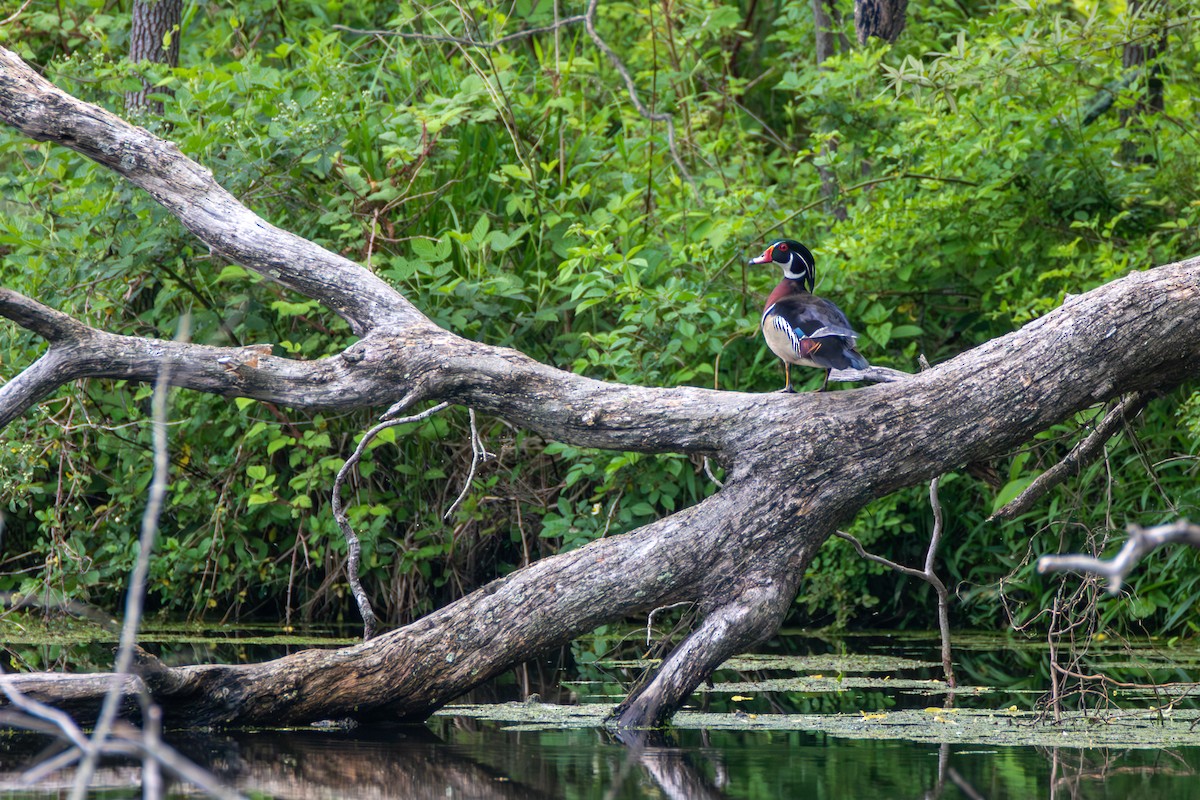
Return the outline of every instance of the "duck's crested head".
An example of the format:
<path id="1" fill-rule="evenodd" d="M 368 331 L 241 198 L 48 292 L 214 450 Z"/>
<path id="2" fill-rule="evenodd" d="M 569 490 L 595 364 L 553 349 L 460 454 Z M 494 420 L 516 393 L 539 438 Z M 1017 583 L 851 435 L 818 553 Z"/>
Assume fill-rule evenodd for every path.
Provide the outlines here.
<path id="1" fill-rule="evenodd" d="M 815 260 L 811 252 L 802 244 L 792 239 L 781 239 L 772 242 L 760 256 L 750 259 L 749 263 L 753 265 L 775 263 L 782 266 L 784 279 L 800 281 L 810 292 L 815 284 Z"/>

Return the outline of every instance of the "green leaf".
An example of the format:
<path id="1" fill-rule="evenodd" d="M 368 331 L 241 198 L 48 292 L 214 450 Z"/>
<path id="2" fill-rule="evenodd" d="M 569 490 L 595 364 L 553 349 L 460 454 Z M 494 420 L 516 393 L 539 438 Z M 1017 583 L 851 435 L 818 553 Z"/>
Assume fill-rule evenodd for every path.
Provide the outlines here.
<path id="1" fill-rule="evenodd" d="M 885 347 L 890 343 L 893 325 L 889 322 L 885 322 L 877 325 L 869 325 L 867 332 L 870 338 L 881 347 Z"/>
<path id="2" fill-rule="evenodd" d="M 1010 480 L 1000 491 L 994 500 L 991 513 L 995 513 L 1001 508 L 1016 497 L 1036 479 L 1038 474 L 1024 476 L 1014 480 Z"/>
<path id="3" fill-rule="evenodd" d="M 445 256 L 439 254 L 439 248 L 433 243 L 426 239 L 414 239 L 412 242 L 412 248 L 415 255 L 422 261 L 430 264 L 439 263 L 445 260 Z"/>
<path id="4" fill-rule="evenodd" d="M 1144 619 L 1151 616 L 1157 611 L 1158 607 L 1157 603 L 1151 598 L 1143 596 L 1135 596 L 1130 600 L 1129 605 L 1130 615 L 1135 619 Z"/>
<path id="5" fill-rule="evenodd" d="M 478 220 L 471 232 L 471 239 L 477 244 L 483 243 L 488 233 L 490 226 L 490 221 L 487 215 L 483 214 Z"/>
<path id="6" fill-rule="evenodd" d="M 229 264 L 224 267 L 218 275 L 216 279 L 218 283 L 234 280 L 245 280 L 249 275 L 248 271 L 244 268 L 235 264 Z"/>

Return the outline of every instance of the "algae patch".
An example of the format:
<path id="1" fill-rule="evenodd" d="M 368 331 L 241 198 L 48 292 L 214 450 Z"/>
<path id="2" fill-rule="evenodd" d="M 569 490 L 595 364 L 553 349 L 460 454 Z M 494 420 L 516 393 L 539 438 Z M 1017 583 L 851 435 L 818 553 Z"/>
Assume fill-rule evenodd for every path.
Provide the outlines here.
<path id="1" fill-rule="evenodd" d="M 1200 745 L 1200 710 L 1138 709 L 1098 715 L 1069 715 L 1057 724 L 1039 713 L 1014 709 L 992 710 L 934 708 L 851 714 L 748 714 L 741 712 L 724 714 L 682 710 L 675 716 L 672 727 L 676 729 L 821 732 L 837 737 L 862 740 L 902 740 L 931 743 L 955 743 L 994 746 L 1019 746 L 1156 748 Z M 566 706 L 536 703 L 509 703 L 493 705 L 449 705 L 435 716 L 471 718 L 501 723 L 504 730 L 527 731 L 601 727 L 612 707 L 605 705 Z"/>
<path id="2" fill-rule="evenodd" d="M 734 657 L 725 662 L 719 669 L 741 672 L 765 671 L 769 670 L 795 672 L 817 672 L 837 674 L 850 673 L 889 673 L 907 670 L 934 668 L 940 668 L 940 663 L 893 656 L 865 654 L 831 654 L 799 656 L 795 655 L 762 655 L 746 654 Z M 649 659 L 605 659 L 596 662 L 597 666 L 612 668 L 643 668 L 657 666 L 660 661 Z"/>

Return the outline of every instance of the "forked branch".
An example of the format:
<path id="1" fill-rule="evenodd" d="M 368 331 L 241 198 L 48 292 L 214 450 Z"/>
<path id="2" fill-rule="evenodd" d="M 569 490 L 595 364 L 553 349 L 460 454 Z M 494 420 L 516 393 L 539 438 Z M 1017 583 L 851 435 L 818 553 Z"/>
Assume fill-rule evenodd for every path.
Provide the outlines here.
<path id="1" fill-rule="evenodd" d="M 834 535 L 850 543 L 861 557 L 887 567 L 892 570 L 926 582 L 934 589 L 937 599 L 937 612 L 943 669 L 947 684 L 951 688 L 957 686 L 952 664 L 951 632 L 949 621 L 949 590 L 935 571 L 934 566 L 944 529 L 943 511 L 938 494 L 940 477 L 932 480 L 929 486 L 930 502 L 934 517 L 934 523 L 924 562 L 923 568 L 919 569 L 900 564 L 884 557 L 868 552 L 857 538 L 850 534 L 839 530 Z"/>
<path id="2" fill-rule="evenodd" d="M 1107 579 L 1108 591 L 1113 594 L 1119 591 L 1126 577 L 1143 557 L 1158 548 L 1169 544 L 1180 543 L 1200 548 L 1200 526 L 1181 519 L 1176 522 L 1148 528 L 1132 525 L 1128 527 L 1129 538 L 1115 557 L 1105 560 L 1080 554 L 1042 556 L 1037 563 L 1037 571 L 1042 574 L 1058 571 L 1075 571 L 1098 576 Z"/>

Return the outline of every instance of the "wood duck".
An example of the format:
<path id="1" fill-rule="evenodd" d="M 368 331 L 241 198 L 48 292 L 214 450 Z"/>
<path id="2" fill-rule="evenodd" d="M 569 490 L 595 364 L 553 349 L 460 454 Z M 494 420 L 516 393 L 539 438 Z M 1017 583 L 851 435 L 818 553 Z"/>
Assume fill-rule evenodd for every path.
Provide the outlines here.
<path id="1" fill-rule="evenodd" d="M 776 240 L 759 256 L 748 261 L 752 265 L 775 263 L 783 267 L 783 278 L 767 298 L 761 322 L 764 337 L 770 349 L 785 363 L 785 386 L 783 392 L 795 392 L 790 377 L 790 366 L 794 364 L 825 369 L 825 379 L 819 391 L 826 391 L 831 369 L 865 369 L 870 365 L 856 349 L 857 335 L 842 311 L 830 301 L 810 294 L 815 285 L 814 258 L 805 246 L 793 240 Z"/>

